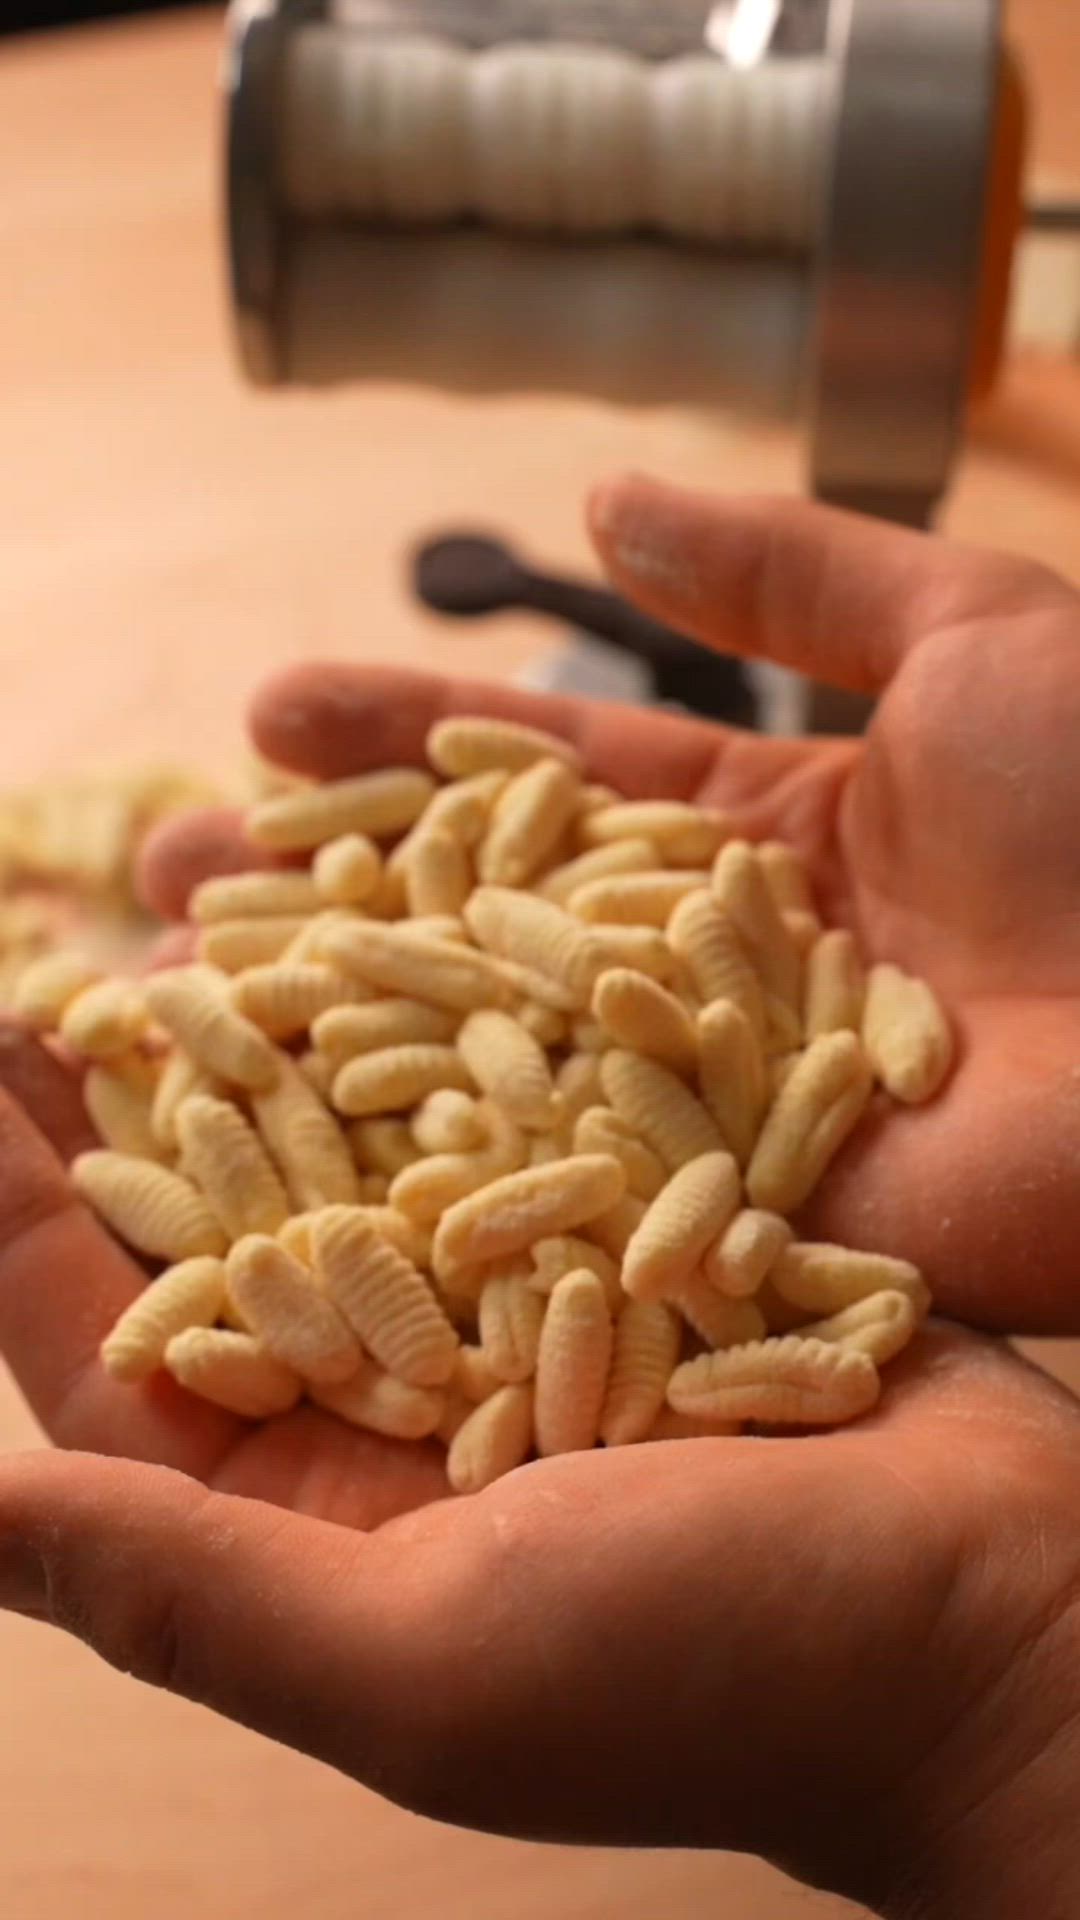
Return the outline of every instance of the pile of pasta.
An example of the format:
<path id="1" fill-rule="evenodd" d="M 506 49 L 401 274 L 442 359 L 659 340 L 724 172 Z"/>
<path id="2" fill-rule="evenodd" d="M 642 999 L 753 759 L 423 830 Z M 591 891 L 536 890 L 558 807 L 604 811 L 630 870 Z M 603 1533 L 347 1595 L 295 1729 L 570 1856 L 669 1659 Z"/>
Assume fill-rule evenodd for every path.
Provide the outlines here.
<path id="1" fill-rule="evenodd" d="M 792 1223 L 873 1099 L 921 1103 L 939 1091 L 953 1058 L 949 1023 L 929 985 L 886 963 L 864 969 L 849 930 L 822 927 L 803 865 L 782 843 L 749 844 L 719 812 L 672 799 L 629 800 L 593 782 L 568 742 L 510 722 L 462 716 L 438 722 L 426 743 L 432 771 L 406 766 L 274 793 L 251 808 L 247 827 L 268 868 L 204 881 L 192 898 L 198 958 L 141 980 L 106 978 L 75 952 L 43 958 L 18 983 L 17 1010 L 85 1061 L 85 1101 L 103 1145 L 74 1163 L 77 1192 L 148 1266 L 148 1283 L 103 1344 L 103 1365 L 119 1380 L 138 1383 L 163 1367 L 186 1388 L 250 1420 L 283 1416 L 304 1396 L 339 1419 L 399 1440 L 443 1442 L 453 1488 L 474 1493 L 534 1455 L 762 1428 L 831 1426 L 868 1412 L 880 1393 L 880 1369 L 911 1339 L 930 1303 L 918 1269 L 887 1254 L 801 1240 Z"/>

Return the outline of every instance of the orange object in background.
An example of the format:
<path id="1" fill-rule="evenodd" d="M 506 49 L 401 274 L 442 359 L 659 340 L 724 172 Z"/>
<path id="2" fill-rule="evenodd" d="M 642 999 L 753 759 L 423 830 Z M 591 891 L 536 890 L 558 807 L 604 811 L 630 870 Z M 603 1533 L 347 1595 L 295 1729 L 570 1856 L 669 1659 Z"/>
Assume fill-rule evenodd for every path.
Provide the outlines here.
<path id="1" fill-rule="evenodd" d="M 969 401 L 975 405 L 988 397 L 998 377 L 1004 356 L 1013 267 L 1024 216 L 1023 187 L 1029 128 L 1027 98 L 1021 66 L 1007 47 L 1001 55 L 995 135 L 988 176 L 985 204 L 982 274 L 974 321 L 969 382 Z"/>

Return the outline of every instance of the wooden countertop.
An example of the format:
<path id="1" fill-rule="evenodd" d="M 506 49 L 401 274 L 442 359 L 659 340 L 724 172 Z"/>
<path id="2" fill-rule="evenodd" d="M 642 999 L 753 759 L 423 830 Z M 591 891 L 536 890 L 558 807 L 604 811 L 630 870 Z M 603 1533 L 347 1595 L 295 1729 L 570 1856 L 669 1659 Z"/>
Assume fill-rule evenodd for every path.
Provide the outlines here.
<path id="1" fill-rule="evenodd" d="M 225 763 L 235 754 L 239 715 L 252 679 L 269 663 L 330 652 L 434 661 L 450 650 L 467 670 L 508 672 L 538 646 L 537 630 L 514 621 L 452 640 L 408 604 L 401 585 L 401 553 L 429 525 L 496 517 L 553 563 L 585 563 L 576 496 L 593 475 L 628 463 L 719 486 L 792 487 L 799 465 L 789 437 L 671 413 L 616 413 L 571 402 L 511 401 L 476 408 L 436 396 L 381 389 L 324 398 L 252 396 L 235 379 L 222 327 L 212 166 L 217 17 L 196 15 L 6 46 L 0 54 L 0 243 L 6 278 L 0 317 L 0 392 L 6 455 L 0 475 L 0 657 L 6 661 L 2 723 L 5 781 L 78 762 L 167 752 Z M 690 1920 L 721 1911 L 744 1920 L 835 1920 L 847 1908 L 809 1896 L 758 1864 L 738 1860 L 561 1852 L 452 1833 L 388 1808 L 326 1770 L 109 1672 L 75 1643 L 7 1618 L 0 1620 L 5 1736 L 0 1752 L 0 1909 L 13 1920 L 290 1920 L 299 1909 L 321 1920 L 548 1920 Z M 1032 360 L 1015 367 L 967 459 L 948 517 L 965 537 L 1028 549 L 1080 578 L 1080 373 Z M 1057 172 L 1080 172 L 1066 79 L 1080 58 L 1080 27 L 1055 0 L 1017 0 L 1016 24 L 1047 84 L 1041 158 Z M 34 1445 L 32 1425 L 7 1382 L 0 1380 L 0 1444 Z"/>

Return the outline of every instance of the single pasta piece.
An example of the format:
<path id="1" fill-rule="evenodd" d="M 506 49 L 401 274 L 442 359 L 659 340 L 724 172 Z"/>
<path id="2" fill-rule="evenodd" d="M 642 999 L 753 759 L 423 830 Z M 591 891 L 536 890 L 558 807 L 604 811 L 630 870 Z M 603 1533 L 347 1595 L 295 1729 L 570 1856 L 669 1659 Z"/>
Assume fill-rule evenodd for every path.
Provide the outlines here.
<path id="1" fill-rule="evenodd" d="M 607 968 L 632 968 L 656 980 L 670 979 L 675 969 L 675 957 L 662 932 L 654 927 L 611 923 L 593 922 L 587 932 L 603 952 Z"/>
<path id="2" fill-rule="evenodd" d="M 769 1108 L 746 1174 L 747 1191 L 754 1206 L 788 1215 L 805 1202 L 860 1118 L 870 1094 L 873 1076 L 857 1036 L 841 1031 L 814 1039 L 799 1059 Z"/>
<path id="3" fill-rule="evenodd" d="M 806 866 L 798 854 L 785 843 L 777 841 L 760 843 L 756 849 L 757 858 L 767 885 L 780 912 L 793 911 L 816 916 L 813 894 Z"/>
<path id="4" fill-rule="evenodd" d="M 410 1126 L 414 1144 L 424 1154 L 467 1152 L 480 1147 L 488 1137 L 483 1112 L 474 1096 L 456 1089 L 441 1088 L 427 1096 L 411 1117 Z"/>
<path id="5" fill-rule="evenodd" d="M 356 1208 L 344 1206 L 325 1207 L 293 1215 L 278 1233 L 278 1241 L 305 1265 L 313 1266 L 315 1259 L 314 1237 L 316 1224 L 322 1216 L 345 1216 L 359 1211 L 374 1230 L 402 1253 L 415 1267 L 425 1267 L 430 1260 L 431 1236 L 426 1230 L 391 1205 L 373 1204 Z"/>
<path id="6" fill-rule="evenodd" d="M 590 1449 L 597 1443 L 613 1349 L 613 1328 L 601 1281 L 591 1272 L 582 1269 L 564 1276 L 552 1291 L 540 1341 L 536 1374 L 534 1419 L 537 1451 L 544 1456 Z"/>
<path id="7" fill-rule="evenodd" d="M 384 1175 L 390 1180 L 407 1167 L 416 1163 L 420 1157 L 407 1121 L 396 1118 L 369 1118 L 356 1121 L 348 1128 L 348 1135 L 357 1165 L 363 1170 Z"/>
<path id="8" fill-rule="evenodd" d="M 574 1151 L 580 1153 L 609 1153 L 623 1165 L 627 1178 L 628 1193 L 648 1202 L 654 1200 L 668 1181 L 668 1171 L 658 1155 L 637 1136 L 633 1129 L 610 1108 L 601 1106 L 586 1109 L 578 1118 L 574 1126 L 573 1141 Z"/>
<path id="9" fill-rule="evenodd" d="M 553 853 L 576 813 L 580 782 L 577 774 L 565 761 L 550 757 L 538 761 L 512 778 L 496 802 L 490 827 L 477 853 L 477 872 L 482 883 L 512 887 L 526 887 Z"/>
<path id="10" fill-rule="evenodd" d="M 521 1126 L 542 1130 L 553 1124 L 559 1112 L 547 1057 L 542 1047 L 526 1033 L 513 1016 L 493 1008 L 468 1014 L 458 1034 L 457 1047 L 469 1075 L 476 1084 Z"/>
<path id="11" fill-rule="evenodd" d="M 440 1221 L 435 1236 L 432 1258 L 434 1272 L 441 1281 L 450 1282 L 470 1267 L 525 1252 L 535 1241 L 582 1226 L 617 1203 L 625 1191 L 626 1179 L 622 1166 L 609 1155 L 586 1155 L 504 1175 L 449 1208 Z"/>
<path id="12" fill-rule="evenodd" d="M 703 1342 L 712 1350 L 723 1350 L 763 1338 L 766 1332 L 766 1321 L 756 1300 L 728 1298 L 719 1293 L 701 1273 L 695 1273 L 683 1281 L 672 1293 L 671 1302 Z"/>
<path id="13" fill-rule="evenodd" d="M 437 1088 L 470 1089 L 473 1080 L 463 1059 L 454 1047 L 419 1042 L 381 1049 L 348 1060 L 335 1077 L 332 1092 L 333 1105 L 342 1113 L 352 1117 L 383 1114 L 409 1108 Z"/>
<path id="14" fill-rule="evenodd" d="M 708 889 L 699 889 L 686 895 L 673 910 L 667 929 L 667 939 L 675 955 L 684 962 L 695 990 L 706 1005 L 716 1001 L 732 1001 L 746 1017 L 756 1035 L 764 1034 L 765 1012 L 761 986 L 753 966 L 746 956 L 734 924 Z"/>
<path id="15" fill-rule="evenodd" d="M 732 840 L 720 851 L 713 868 L 712 887 L 719 904 L 732 921 L 767 991 L 796 1009 L 800 1003 L 801 968 L 799 956 L 791 940 L 754 848 L 746 841 Z"/>
<path id="16" fill-rule="evenodd" d="M 179 1384 L 201 1397 L 241 1417 L 260 1421 L 289 1412 L 299 1399 L 302 1385 L 297 1375 L 267 1352 L 251 1335 L 237 1331 L 191 1327 L 170 1340 L 165 1353 L 165 1366 Z"/>
<path id="17" fill-rule="evenodd" d="M 76 1191 L 120 1238 L 139 1252 L 176 1263 L 198 1255 L 217 1255 L 225 1251 L 226 1237 L 204 1198 L 187 1179 L 150 1161 L 105 1149 L 83 1153 L 72 1163 L 71 1176 Z"/>
<path id="18" fill-rule="evenodd" d="M 346 834 L 357 833 L 377 838 L 402 832 L 421 815 L 436 786 L 430 775 L 417 768 L 387 768 L 328 784 L 295 790 L 263 801 L 248 813 L 247 832 L 256 845 L 278 851 L 303 851 L 315 849 Z"/>
<path id="19" fill-rule="evenodd" d="M 267 1036 L 230 1006 L 226 984 L 221 975 L 208 966 L 194 965 L 162 971 L 148 977 L 142 989 L 151 1014 L 207 1072 L 254 1092 L 267 1090 L 278 1082 L 282 1057 Z"/>
<path id="20" fill-rule="evenodd" d="M 702 1270 L 707 1280 L 722 1293 L 733 1299 L 742 1299 L 755 1295 L 781 1254 L 793 1238 L 792 1228 L 779 1214 L 751 1208 L 739 1211 L 705 1255 Z"/>
<path id="21" fill-rule="evenodd" d="M 460 1494 L 476 1494 L 523 1463 L 531 1450 L 533 1437 L 533 1391 L 528 1385 L 504 1385 L 494 1394 L 472 1410 L 454 1434 L 448 1450 L 447 1473 L 452 1488 Z"/>
<path id="22" fill-rule="evenodd" d="M 183 1173 L 197 1185 L 231 1241 L 247 1234 L 276 1234 L 288 1216 L 289 1205 L 285 1189 L 256 1131 L 232 1102 L 196 1094 L 181 1104 L 177 1116 L 177 1136 Z"/>
<path id="23" fill-rule="evenodd" d="M 129 1052 L 143 1036 L 147 1026 L 146 1006 L 140 988 L 132 980 L 112 979 L 94 983 L 77 994 L 66 1006 L 60 1020 L 59 1033 L 64 1042 L 86 1059 L 110 1060 Z"/>
<path id="24" fill-rule="evenodd" d="M 535 886 L 540 895 L 558 905 L 577 911 L 571 904 L 574 894 L 591 883 L 617 875 L 655 869 L 659 862 L 659 851 L 652 842 L 640 839 L 614 841 L 589 851 L 551 869 Z M 638 923 L 651 921 L 653 916 L 635 913 L 629 917 Z M 617 913 L 600 913 L 597 918 L 618 920 L 621 916 Z"/>
<path id="25" fill-rule="evenodd" d="M 311 1023 L 311 1035 L 317 1049 L 336 1070 L 357 1056 L 399 1045 L 428 1043 L 446 1044 L 453 1040 L 461 1016 L 413 998 L 391 997 L 359 1006 L 339 1005 L 317 1015 Z"/>
<path id="26" fill-rule="evenodd" d="M 725 1352 L 702 1355 L 676 1368 L 668 1388 L 668 1402 L 676 1411 L 699 1417 L 758 1421 L 762 1423 L 805 1426 L 841 1424 L 869 1411 L 880 1395 L 880 1380 L 875 1365 L 866 1353 L 794 1335 L 752 1343 Z"/>
<path id="27" fill-rule="evenodd" d="M 427 736 L 426 749 L 428 759 L 438 772 L 451 778 L 464 778 L 496 769 L 516 773 L 545 758 L 556 757 L 579 774 L 584 770 L 580 754 L 569 742 L 532 727 L 513 722 L 479 717 L 453 717 L 434 723 Z"/>
<path id="28" fill-rule="evenodd" d="M 254 1095 L 252 1105 L 254 1121 L 283 1179 L 292 1206 L 302 1211 L 338 1204 L 357 1204 L 360 1197 L 358 1176 L 348 1143 L 339 1125 L 295 1063 L 283 1055 L 277 1085 L 268 1092 Z"/>
<path id="29" fill-rule="evenodd" d="M 175 1152 L 177 1148 L 176 1119 L 180 1105 L 190 1096 L 197 1093 L 216 1095 L 223 1091 L 222 1082 L 188 1054 L 182 1047 L 174 1047 L 167 1056 L 155 1089 L 151 1111 L 151 1128 L 157 1145 L 166 1152 Z"/>
<path id="30" fill-rule="evenodd" d="M 569 993 L 575 1006 L 586 1007 L 596 978 L 611 961 L 608 949 L 579 921 L 548 900 L 502 887 L 478 886 L 465 907 L 465 920 L 473 937 L 480 946 L 535 973 L 549 975 Z"/>
<path id="31" fill-rule="evenodd" d="M 78 951 L 61 951 L 45 954 L 31 962 L 20 974 L 14 985 L 11 998 L 12 1009 L 33 1031 L 46 1032 L 57 1029 L 67 1007 L 76 997 L 101 979 L 101 969 Z"/>
<path id="32" fill-rule="evenodd" d="M 668 1383 L 679 1356 L 680 1334 L 678 1319 L 667 1307 L 657 1302 L 630 1300 L 615 1326 L 612 1362 L 599 1425 L 599 1438 L 608 1446 L 631 1444 L 647 1437 L 664 1405 Z"/>
<path id="33" fill-rule="evenodd" d="M 130 1054 L 104 1064 L 91 1065 L 83 1080 L 83 1097 L 88 1115 L 103 1145 L 120 1152 L 152 1160 L 162 1160 L 164 1152 L 153 1132 L 151 1117 L 157 1081 L 152 1065 L 137 1054 Z"/>
<path id="34" fill-rule="evenodd" d="M 305 1380 L 319 1384 L 338 1384 L 347 1380 L 360 1369 L 362 1354 L 357 1338 L 335 1306 L 317 1289 L 310 1272 L 274 1238 L 252 1233 L 237 1242 L 228 1256 L 227 1273 L 229 1294 L 247 1326 L 266 1351 Z"/>
<path id="35" fill-rule="evenodd" d="M 264 1032 L 278 1040 L 290 1039 L 306 1031 L 315 1019 L 327 1010 L 350 1002 L 354 996 L 353 984 L 349 977 L 319 963 L 283 963 L 254 966 L 239 973 L 232 983 L 230 997 L 235 1008 Z"/>
<path id="36" fill-rule="evenodd" d="M 489 956 L 453 942 L 409 933 L 396 925 L 360 921 L 328 929 L 323 942 L 326 956 L 373 986 L 387 992 L 413 997 L 436 1006 L 467 1012 L 483 1006 L 505 1004 L 511 993 Z"/>
<path id="37" fill-rule="evenodd" d="M 554 1008 L 526 999 L 515 1008 L 515 1017 L 526 1032 L 545 1048 L 557 1046 L 565 1042 L 567 1035 L 567 1021 L 565 1016 Z"/>
<path id="38" fill-rule="evenodd" d="M 604 1093 L 619 1116 L 655 1151 L 671 1173 L 699 1155 L 722 1149 L 725 1144 L 714 1120 L 699 1099 L 667 1068 L 641 1054 L 622 1049 L 612 1049 L 600 1059 L 600 1078 Z"/>
<path id="39" fill-rule="evenodd" d="M 831 1316 L 808 1324 L 800 1330 L 803 1338 L 813 1338 L 829 1343 L 838 1342 L 846 1348 L 867 1354 L 879 1368 L 896 1356 L 911 1340 L 920 1321 L 915 1302 L 909 1294 L 893 1290 L 885 1290 L 864 1298 Z"/>
<path id="40" fill-rule="evenodd" d="M 919 1104 L 931 1099 L 944 1082 L 953 1060 L 953 1043 L 950 1025 L 930 985 L 890 964 L 879 964 L 869 970 L 861 1035 L 873 1072 L 892 1097 L 906 1104 Z"/>
<path id="41" fill-rule="evenodd" d="M 459 915 L 474 883 L 468 849 L 450 832 L 434 829 L 426 831 L 414 830 L 416 837 L 404 867 L 406 899 L 410 915 Z"/>
<path id="42" fill-rule="evenodd" d="M 626 1306 L 626 1297 L 622 1290 L 618 1262 L 600 1247 L 578 1236 L 569 1234 L 549 1237 L 534 1244 L 530 1253 L 534 1264 L 529 1286 L 534 1292 L 547 1296 L 565 1275 L 576 1270 L 590 1270 L 602 1283 L 609 1312 L 614 1317 Z"/>
<path id="43" fill-rule="evenodd" d="M 316 1263 L 326 1292 L 380 1366 L 408 1384 L 419 1387 L 443 1386 L 451 1376 L 459 1338 L 428 1284 L 415 1266 L 359 1213 L 320 1217 L 314 1227 Z"/>
<path id="44" fill-rule="evenodd" d="M 364 1361 L 357 1373 L 346 1383 L 334 1386 L 311 1386 L 310 1397 L 318 1406 L 351 1424 L 386 1437 L 412 1441 L 425 1439 L 436 1432 L 444 1412 L 444 1394 L 412 1385 Z"/>
<path id="45" fill-rule="evenodd" d="M 523 1000 L 537 1004 L 548 1012 L 560 1015 L 565 1023 L 568 1017 L 579 1013 L 582 1004 L 580 995 L 549 974 L 545 974 L 515 961 L 502 957 L 495 960 L 500 979 L 510 994 L 509 1004 L 518 1005 Z"/>
<path id="46" fill-rule="evenodd" d="M 723 999 L 711 1002 L 698 1016 L 699 1074 L 702 1096 L 724 1139 L 741 1167 L 748 1165 L 768 1102 L 769 1090 L 764 1057 L 753 1025 L 743 1008 L 732 1001 Z"/>
<path id="47" fill-rule="evenodd" d="M 492 1395 L 504 1384 L 502 1377 L 496 1372 L 488 1356 L 480 1346 L 464 1344 L 458 1348 L 452 1380 L 454 1387 L 473 1404 L 478 1404 Z M 534 1370 L 535 1362 L 529 1373 Z"/>
<path id="48" fill-rule="evenodd" d="M 363 833 L 352 832 L 344 834 L 319 846 L 312 863 L 311 880 L 316 897 L 315 905 L 357 906 L 368 902 L 378 887 L 382 874 L 382 857 L 373 840 Z"/>
<path id="49" fill-rule="evenodd" d="M 698 1050 L 694 1024 L 678 998 L 650 978 L 630 968 L 613 968 L 600 975 L 593 990 L 592 1010 L 602 1030 L 619 1046 L 654 1058 L 677 1073 L 687 1075 L 696 1071 Z"/>
<path id="50" fill-rule="evenodd" d="M 930 1296 L 918 1268 L 905 1260 L 824 1243 L 793 1242 L 782 1252 L 769 1276 L 774 1289 L 790 1304 L 810 1313 L 830 1315 L 881 1291 L 901 1292 L 911 1299 L 920 1317 L 928 1310 Z"/>
<path id="51" fill-rule="evenodd" d="M 269 965 L 283 957 L 308 926 L 308 918 L 303 916 L 267 916 L 215 922 L 203 927 L 197 942 L 198 961 L 233 975 L 251 967 Z"/>
<path id="52" fill-rule="evenodd" d="M 823 931 L 822 924 L 816 913 L 799 909 L 783 908 L 780 914 L 789 937 L 799 956 L 804 968 L 809 953 Z"/>
<path id="53" fill-rule="evenodd" d="M 585 846 L 589 847 L 624 838 L 646 838 L 658 847 L 664 860 L 671 866 L 700 867 L 712 860 L 731 833 L 730 823 L 720 814 L 710 813 L 690 804 L 671 800 L 621 801 L 588 813 L 581 823 L 581 837 Z"/>
<path id="54" fill-rule="evenodd" d="M 832 929 L 822 933 L 810 949 L 806 966 L 803 1025 L 808 1040 L 822 1034 L 846 1029 L 858 1033 L 861 1025 L 865 993 L 865 979 L 852 934 L 845 929 Z"/>
<path id="55" fill-rule="evenodd" d="M 709 1152 L 687 1163 L 673 1175 L 649 1208 L 626 1249 L 622 1276 L 624 1289 L 633 1299 L 656 1300 L 670 1296 L 698 1267 L 707 1249 L 725 1230 L 738 1210 L 740 1195 L 739 1171 L 733 1157 L 725 1152 Z"/>
<path id="56" fill-rule="evenodd" d="M 690 893 L 708 887 L 709 873 L 704 869 L 669 870 L 638 865 L 634 870 L 617 875 L 595 876 L 575 889 L 566 902 L 570 911 L 587 921 L 644 925 L 666 928 L 675 907 Z M 648 842 L 614 841 L 610 845 L 582 858 L 579 864 L 604 852 L 612 854 L 622 847 L 645 846 Z"/>
<path id="57" fill-rule="evenodd" d="M 324 907 L 301 924 L 300 930 L 281 955 L 282 961 L 287 964 L 327 963 L 331 957 L 326 950 L 326 940 L 330 933 L 342 928 L 365 924 L 364 914 L 346 907 Z M 352 995 L 356 1001 L 365 997 L 361 982 L 357 982 Z M 367 988 L 369 997 L 373 995 L 373 989 Z"/>
<path id="58" fill-rule="evenodd" d="M 307 916 L 325 903 L 312 875 L 306 872 L 277 870 L 248 872 L 209 878 L 195 887 L 188 903 L 188 916 L 200 925 L 224 921 L 246 921 L 260 916 L 279 917 Z"/>
<path id="59" fill-rule="evenodd" d="M 141 1381 L 163 1366 L 166 1348 L 172 1338 L 191 1327 L 211 1327 L 220 1316 L 225 1300 L 225 1266 L 220 1259 L 200 1256 L 170 1267 L 142 1291 L 120 1317 L 102 1345 L 101 1360 L 108 1375 L 126 1383 Z"/>
<path id="60" fill-rule="evenodd" d="M 515 1383 L 530 1379 L 535 1371 L 541 1331 L 545 1315 L 545 1299 L 530 1288 L 525 1274 L 513 1272 L 487 1280 L 480 1294 L 478 1316 L 481 1348 L 493 1371 L 502 1382 Z"/>

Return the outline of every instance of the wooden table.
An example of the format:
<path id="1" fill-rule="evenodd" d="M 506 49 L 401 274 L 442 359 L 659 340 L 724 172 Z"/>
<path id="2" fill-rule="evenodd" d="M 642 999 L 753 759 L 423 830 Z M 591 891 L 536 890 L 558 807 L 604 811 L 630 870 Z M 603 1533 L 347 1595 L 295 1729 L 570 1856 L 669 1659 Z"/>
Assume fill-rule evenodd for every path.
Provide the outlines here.
<path id="1" fill-rule="evenodd" d="M 331 652 L 432 662 L 450 651 L 466 670 L 507 672 L 538 646 L 538 631 L 517 619 L 452 641 L 407 603 L 400 576 L 404 546 L 432 524 L 491 517 L 525 533 L 538 555 L 568 565 L 586 561 L 576 496 L 591 477 L 627 462 L 716 486 L 792 487 L 799 467 L 791 439 L 715 420 L 526 400 L 473 407 L 427 394 L 377 390 L 322 399 L 252 396 L 235 379 L 224 336 L 212 165 L 217 19 L 196 16 L 6 47 L 0 55 L 0 237 L 6 287 L 0 313 L 0 392 L 6 457 L 0 470 L 0 653 L 6 662 L 2 729 L 5 781 L 88 760 L 166 752 L 227 764 L 250 682 L 268 664 Z M 77 1644 L 7 1618 L 0 1623 L 4 1739 L 0 1744 L 0 1911 L 14 1920 L 290 1920 L 300 1910 L 319 1920 L 614 1920 L 693 1920 L 709 1912 L 750 1920 L 835 1920 L 841 1911 L 753 1863 L 702 1857 L 643 1857 L 529 1848 L 446 1831 L 393 1810 L 321 1768 L 107 1671 Z M 1080 576 L 1080 378 L 1032 361 L 1016 367 L 966 464 L 948 518 L 966 537 L 1028 549 Z M 1080 23 L 1066 23 L 1062 0 L 1020 1 L 1016 21 L 1045 59 L 1049 109 L 1041 157 L 1059 172 L 1072 166 L 1066 77 L 1080 56 Z M 12 1389 L 0 1382 L 0 1444 L 27 1447 L 37 1438 Z"/>

